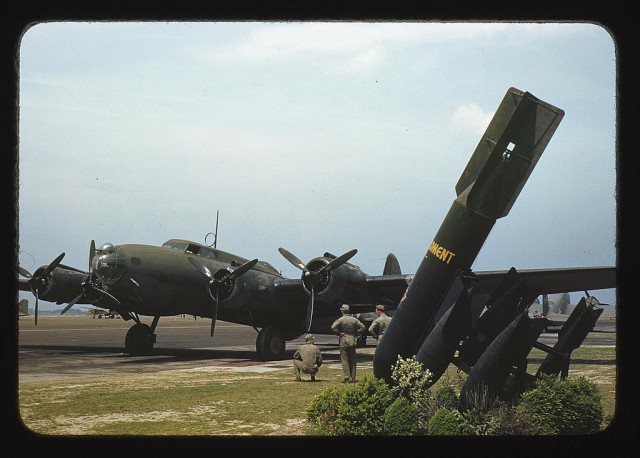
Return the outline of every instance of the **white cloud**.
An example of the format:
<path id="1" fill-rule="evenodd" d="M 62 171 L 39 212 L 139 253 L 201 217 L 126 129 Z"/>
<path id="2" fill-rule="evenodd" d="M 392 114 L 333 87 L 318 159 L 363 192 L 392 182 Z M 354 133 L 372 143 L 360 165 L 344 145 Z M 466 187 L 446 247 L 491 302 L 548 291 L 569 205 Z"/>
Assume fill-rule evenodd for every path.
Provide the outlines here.
<path id="1" fill-rule="evenodd" d="M 459 107 L 453 113 L 451 121 L 451 129 L 453 132 L 474 134 L 475 135 L 482 135 L 493 117 L 495 112 L 484 112 L 480 106 L 470 103 Z"/>
<path id="2" fill-rule="evenodd" d="M 430 44 L 448 41 L 463 41 L 483 36 L 489 36 L 504 29 L 508 24 L 494 23 L 490 24 L 476 23 L 469 24 L 455 23 L 401 22 L 364 22 L 360 23 L 340 22 L 306 22 L 304 23 L 266 23 L 257 28 L 244 39 L 239 41 L 223 50 L 217 49 L 203 52 L 210 58 L 216 60 L 230 60 L 257 61 L 290 59 L 296 57 L 312 57 L 348 54 L 366 58 L 378 53 L 374 48 L 402 45 L 409 46 Z"/>
<path id="3" fill-rule="evenodd" d="M 384 61 L 386 57 L 386 53 L 380 47 L 372 47 L 359 52 L 354 56 L 347 59 L 341 60 L 333 66 L 330 73 L 365 73 L 373 71 L 383 66 Z"/>

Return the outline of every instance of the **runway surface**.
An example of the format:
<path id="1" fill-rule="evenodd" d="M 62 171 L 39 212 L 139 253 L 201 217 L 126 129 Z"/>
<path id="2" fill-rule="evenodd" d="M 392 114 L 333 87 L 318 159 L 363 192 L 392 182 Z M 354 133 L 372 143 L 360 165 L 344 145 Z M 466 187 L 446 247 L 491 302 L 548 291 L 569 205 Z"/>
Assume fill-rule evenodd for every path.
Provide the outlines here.
<path id="1" fill-rule="evenodd" d="M 210 337 L 210 320 L 183 316 L 161 318 L 156 329 L 157 339 L 152 355 L 132 356 L 124 351 L 124 341 L 127 331 L 135 323 L 117 319 L 100 319 L 89 317 L 76 317 L 40 316 L 36 328 L 33 316 L 22 316 L 18 321 L 18 376 L 20 382 L 54 380 L 77 377 L 155 372 L 175 369 L 224 368 L 259 371 L 291 369 L 291 358 L 295 350 L 303 341 L 302 337 L 286 343 L 286 359 L 278 361 L 259 361 L 254 344 L 258 333 L 251 327 L 221 321 L 217 323 L 214 337 Z M 340 364 L 337 336 L 316 335 L 316 344 L 320 347 L 326 364 Z M 368 346 L 358 349 L 358 366 L 371 367 L 376 343 L 368 337 Z M 582 345 L 615 345 L 615 334 L 589 335 Z M 556 334 L 543 334 L 539 341 L 552 346 L 558 338 Z M 597 328 L 615 330 L 615 321 L 599 322 Z"/>
<path id="2" fill-rule="evenodd" d="M 19 318 L 18 357 L 18 374 L 20 382 L 45 380 L 124 373 L 138 373 L 217 366 L 264 370 L 291 369 L 291 360 L 293 353 L 304 341 L 302 337 L 286 343 L 286 359 L 278 361 L 259 361 L 255 346 L 257 332 L 251 327 L 220 321 L 216 325 L 214 338 L 210 336 L 210 320 L 182 316 L 161 318 L 156 329 L 157 340 L 151 356 L 132 356 L 124 351 L 124 340 L 127 332 L 134 322 L 120 319 L 96 319 L 89 317 L 39 317 L 37 328 L 31 316 Z M 316 344 L 320 347 L 326 364 L 340 363 L 337 336 L 325 335 L 316 335 Z M 375 348 L 373 339 L 369 338 L 369 346 L 357 350 L 363 364 L 371 364 Z"/>

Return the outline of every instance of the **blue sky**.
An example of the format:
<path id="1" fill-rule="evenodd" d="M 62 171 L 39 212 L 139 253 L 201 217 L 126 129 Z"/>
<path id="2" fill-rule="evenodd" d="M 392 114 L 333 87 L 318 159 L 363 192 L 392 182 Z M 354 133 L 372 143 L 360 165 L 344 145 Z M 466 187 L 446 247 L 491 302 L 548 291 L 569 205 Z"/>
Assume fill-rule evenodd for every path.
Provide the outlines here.
<path id="1" fill-rule="evenodd" d="M 55 22 L 35 25 L 24 34 L 19 53 L 19 244 L 21 265 L 31 271 L 65 251 L 64 263 L 86 269 L 90 242 L 161 244 L 172 237 L 204 242 L 205 235 L 215 229 L 216 211 L 220 211 L 218 248 L 246 257 L 268 261 L 290 278 L 300 275 L 276 250 L 283 246 L 304 261 L 329 251 L 338 255 L 357 247 L 353 262 L 371 275 L 381 274 L 387 252 L 395 253 L 404 272 L 414 273 L 455 197 L 455 184 L 509 86 L 516 87 L 564 110 L 565 116 L 508 216 L 497 222 L 472 268 L 478 270 L 616 265 L 616 47 L 612 36 L 601 26 L 588 23 L 271 22 Z M 615 302 L 614 290 L 593 292 L 602 302 Z"/>

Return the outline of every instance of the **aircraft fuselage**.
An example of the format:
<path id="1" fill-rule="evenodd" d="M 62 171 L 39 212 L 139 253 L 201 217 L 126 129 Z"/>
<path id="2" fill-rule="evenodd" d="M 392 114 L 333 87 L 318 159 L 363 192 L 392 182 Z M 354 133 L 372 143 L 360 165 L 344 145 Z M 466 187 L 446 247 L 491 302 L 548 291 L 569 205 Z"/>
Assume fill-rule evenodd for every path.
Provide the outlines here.
<path id="1" fill-rule="evenodd" d="M 169 316 L 184 314 L 206 317 L 212 317 L 212 304 L 216 299 L 212 296 L 207 279 L 198 272 L 189 261 L 189 257 L 195 258 L 210 270 L 214 276 L 221 272 L 228 272 L 229 266 L 239 265 L 247 261 L 243 258 L 187 241 L 170 241 L 161 246 L 127 244 L 115 246 L 111 252 L 98 251 L 92 262 L 94 270 L 105 284 L 106 290 L 120 301 L 124 310 L 150 316 Z M 276 281 L 285 279 L 276 270 L 262 262 L 235 280 L 224 296 L 219 298 L 222 305 L 219 309 L 219 319 L 246 324 L 258 324 L 260 316 L 279 300 L 276 295 L 260 293 L 273 287 Z M 250 302 L 254 323 L 246 311 Z M 305 296 L 301 295 L 303 307 L 306 300 Z M 304 317 L 304 306 L 299 317 Z M 291 306 L 292 312 L 297 307 Z"/>

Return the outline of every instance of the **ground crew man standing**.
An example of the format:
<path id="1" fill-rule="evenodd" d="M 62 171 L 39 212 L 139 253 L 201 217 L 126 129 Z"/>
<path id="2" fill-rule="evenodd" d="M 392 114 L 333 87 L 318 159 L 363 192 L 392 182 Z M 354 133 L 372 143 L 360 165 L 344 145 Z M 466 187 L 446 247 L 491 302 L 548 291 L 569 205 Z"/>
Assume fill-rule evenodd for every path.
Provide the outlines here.
<path id="1" fill-rule="evenodd" d="M 388 327 L 392 317 L 386 316 L 384 305 L 377 305 L 375 312 L 377 317 L 371 324 L 368 330 L 371 335 L 379 342 L 382 338 L 382 336 Z"/>
<path id="2" fill-rule="evenodd" d="M 356 380 L 356 351 L 357 337 L 365 332 L 365 326 L 356 318 L 350 315 L 350 309 L 347 304 L 343 304 L 340 308 L 342 316 L 335 321 L 331 327 L 332 331 L 339 336 L 339 346 L 344 378 L 342 383 L 354 383 Z"/>
<path id="3" fill-rule="evenodd" d="M 293 356 L 293 363 L 295 375 L 295 381 L 301 381 L 301 373 L 310 374 L 311 376 L 311 382 L 315 382 L 315 375 L 322 364 L 322 357 L 319 348 L 314 344 L 315 340 L 313 335 L 307 334 L 305 337 L 305 344 L 301 345 L 296 351 Z"/>

